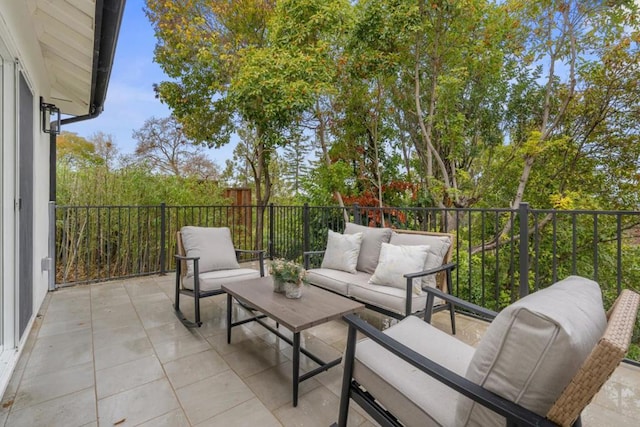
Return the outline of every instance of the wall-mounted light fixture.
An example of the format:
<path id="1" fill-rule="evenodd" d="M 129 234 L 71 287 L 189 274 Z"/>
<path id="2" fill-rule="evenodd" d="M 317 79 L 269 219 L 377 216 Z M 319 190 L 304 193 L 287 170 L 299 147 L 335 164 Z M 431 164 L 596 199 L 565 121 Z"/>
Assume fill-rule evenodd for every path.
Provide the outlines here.
<path id="1" fill-rule="evenodd" d="M 60 125 L 61 117 L 59 108 L 53 104 L 45 103 L 43 97 L 40 97 L 40 104 L 42 128 L 43 132 L 51 134 L 51 133 L 58 134 L 60 133 Z M 49 120 L 55 113 L 55 123 Z M 49 113 L 49 118 L 47 118 L 47 113 Z"/>

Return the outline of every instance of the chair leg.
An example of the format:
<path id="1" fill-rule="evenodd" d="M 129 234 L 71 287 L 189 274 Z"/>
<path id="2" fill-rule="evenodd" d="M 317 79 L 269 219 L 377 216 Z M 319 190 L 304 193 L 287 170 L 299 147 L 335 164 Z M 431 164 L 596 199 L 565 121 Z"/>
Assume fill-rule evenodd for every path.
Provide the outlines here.
<path id="1" fill-rule="evenodd" d="M 200 320 L 200 307 L 199 303 L 200 295 L 199 269 L 199 264 L 198 259 L 194 259 L 193 270 L 194 268 L 194 273 L 193 277 L 194 283 L 193 291 L 194 291 L 195 315 L 195 324 L 199 327 L 203 324 Z"/>
<path id="2" fill-rule="evenodd" d="M 449 303 L 449 308 L 451 321 L 452 333 L 454 335 L 456 334 L 455 319 L 455 312 L 454 305 L 453 303 Z M 451 270 L 447 270 L 446 273 L 446 280 L 447 292 L 449 295 L 453 295 L 452 281 L 451 274 Z"/>
<path id="3" fill-rule="evenodd" d="M 450 316 L 451 322 L 452 334 L 455 335 L 456 333 L 455 316 L 455 312 L 454 305 L 450 303 L 449 306 Z"/>
<path id="4" fill-rule="evenodd" d="M 195 322 L 198 327 L 199 327 L 203 324 L 200 320 L 200 316 L 199 293 L 194 293 L 195 309 Z"/>
<path id="5" fill-rule="evenodd" d="M 174 303 L 174 307 L 176 311 L 180 310 L 179 306 L 180 290 L 180 276 L 179 267 L 176 273 L 175 295 Z"/>
<path id="6" fill-rule="evenodd" d="M 354 362 L 357 331 L 351 324 L 348 329 L 347 346 L 344 357 L 344 364 L 343 379 L 339 406 L 338 421 L 337 425 L 340 427 L 346 427 L 347 423 L 349 408 L 351 381 L 352 381 L 353 367 Z"/>

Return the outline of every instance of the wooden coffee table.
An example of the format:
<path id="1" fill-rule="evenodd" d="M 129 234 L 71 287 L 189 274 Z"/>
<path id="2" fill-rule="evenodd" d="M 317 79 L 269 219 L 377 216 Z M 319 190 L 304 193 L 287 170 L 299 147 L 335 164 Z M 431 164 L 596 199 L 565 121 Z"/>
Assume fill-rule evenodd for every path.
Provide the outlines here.
<path id="1" fill-rule="evenodd" d="M 329 369 L 341 362 L 341 358 L 329 362 L 325 362 L 300 346 L 300 331 L 340 318 L 345 314 L 356 312 L 365 308 L 363 304 L 313 286 L 305 286 L 302 297 L 298 299 L 288 299 L 282 294 L 273 292 L 273 283 L 271 277 L 263 277 L 258 279 L 254 279 L 222 285 L 222 289 L 227 293 L 227 342 L 231 343 L 231 330 L 234 326 L 238 326 L 252 321 L 256 321 L 283 340 L 293 346 L 293 406 L 296 407 L 298 402 L 298 389 L 301 382 Z M 242 304 L 252 308 L 263 314 L 232 323 L 232 301 L 233 297 Z M 299 371 L 300 353 L 304 354 L 320 366 L 319 367 L 301 375 Z M 276 329 L 267 324 L 262 319 L 266 316 L 293 332 L 293 341 L 283 335 Z"/>

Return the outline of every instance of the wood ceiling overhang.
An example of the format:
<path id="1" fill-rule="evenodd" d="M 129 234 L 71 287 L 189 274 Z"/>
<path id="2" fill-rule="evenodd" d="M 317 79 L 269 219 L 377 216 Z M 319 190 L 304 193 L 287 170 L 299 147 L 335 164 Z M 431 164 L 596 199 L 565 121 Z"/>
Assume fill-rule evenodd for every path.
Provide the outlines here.
<path id="1" fill-rule="evenodd" d="M 50 80 L 51 94 L 47 102 L 55 104 L 65 115 L 84 116 L 101 112 L 110 73 L 125 0 L 26 0 L 32 17 L 43 60 Z"/>

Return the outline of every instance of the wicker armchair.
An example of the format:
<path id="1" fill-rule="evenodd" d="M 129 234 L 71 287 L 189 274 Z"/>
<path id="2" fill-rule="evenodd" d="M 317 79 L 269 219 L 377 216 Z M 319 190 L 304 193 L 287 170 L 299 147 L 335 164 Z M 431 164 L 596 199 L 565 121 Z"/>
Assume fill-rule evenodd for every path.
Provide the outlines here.
<path id="1" fill-rule="evenodd" d="M 625 289 L 607 314 L 602 307 L 601 291 L 598 284 L 588 279 L 572 276 L 545 289 L 534 293 L 507 307 L 499 314 L 479 307 L 434 289 L 426 289 L 430 298 L 439 297 L 493 320 L 476 349 L 429 325 L 430 313 L 426 312 L 425 321 L 410 316 L 382 333 L 355 315 L 344 316 L 349 326 L 338 426 L 346 426 L 350 398 L 356 402 L 382 426 L 419 425 L 464 426 L 468 425 L 549 426 L 580 426 L 580 414 L 620 363 L 628 350 L 640 302 L 640 294 Z M 368 337 L 356 344 L 357 331 Z"/>

